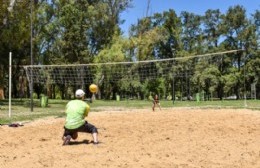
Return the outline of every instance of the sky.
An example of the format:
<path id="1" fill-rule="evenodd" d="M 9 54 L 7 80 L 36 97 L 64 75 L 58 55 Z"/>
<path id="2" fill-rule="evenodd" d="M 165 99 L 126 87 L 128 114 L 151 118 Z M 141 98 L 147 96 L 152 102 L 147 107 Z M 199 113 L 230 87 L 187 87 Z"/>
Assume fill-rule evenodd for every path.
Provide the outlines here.
<path id="1" fill-rule="evenodd" d="M 220 9 L 221 13 L 226 13 L 229 7 L 231 7 L 237 5 L 241 5 L 246 9 L 248 17 L 250 18 L 250 14 L 254 13 L 256 10 L 260 10 L 260 1 L 258 0 L 150 0 L 149 10 L 148 11 L 148 15 L 151 16 L 155 13 L 161 13 L 164 11 L 168 11 L 169 9 L 173 9 L 179 17 L 182 11 L 185 11 L 194 13 L 200 15 L 204 15 L 207 10 L 210 9 Z M 128 9 L 121 14 L 121 19 L 125 20 L 125 23 L 120 26 L 124 32 L 124 36 L 128 36 L 128 32 L 130 27 L 132 24 L 136 24 L 138 19 L 145 17 L 146 15 L 148 0 L 133 0 L 133 4 L 132 2 L 133 7 Z"/>

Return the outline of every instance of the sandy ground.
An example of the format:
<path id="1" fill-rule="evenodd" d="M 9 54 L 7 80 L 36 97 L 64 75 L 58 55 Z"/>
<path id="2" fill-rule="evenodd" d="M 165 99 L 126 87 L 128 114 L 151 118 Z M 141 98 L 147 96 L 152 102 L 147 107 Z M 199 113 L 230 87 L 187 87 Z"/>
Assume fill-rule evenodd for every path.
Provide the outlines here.
<path id="1" fill-rule="evenodd" d="M 90 134 L 79 133 L 78 139 L 68 146 L 62 146 L 61 136 L 63 131 L 64 118 L 48 118 L 35 121 L 16 128 L 5 126 L 0 126 L 0 168 L 40 168 L 44 167 L 59 168 L 64 168 L 68 167 L 77 168 L 97 168 L 101 167 L 116 168 L 223 168 L 260 168 L 260 111 L 254 111 L 243 109 L 203 109 L 174 108 L 172 109 L 163 109 L 152 112 L 151 109 L 143 110 L 113 111 L 106 111 L 95 113 L 90 113 L 88 121 L 99 128 L 99 138 L 101 143 L 96 146 L 89 142 L 93 139 Z"/>

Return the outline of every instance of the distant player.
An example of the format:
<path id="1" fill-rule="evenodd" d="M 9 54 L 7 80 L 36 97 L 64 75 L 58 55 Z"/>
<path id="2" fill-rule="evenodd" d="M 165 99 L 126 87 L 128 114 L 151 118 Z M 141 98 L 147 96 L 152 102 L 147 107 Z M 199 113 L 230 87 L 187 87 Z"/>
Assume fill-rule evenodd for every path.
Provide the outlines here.
<path id="1" fill-rule="evenodd" d="M 154 97 L 153 104 L 153 108 L 152 106 L 153 112 L 155 110 L 155 106 L 158 106 L 161 111 L 161 108 L 158 95 L 156 94 Z"/>
<path id="2" fill-rule="evenodd" d="M 75 92 L 76 100 L 71 100 L 66 106 L 66 120 L 64 128 L 63 141 L 63 145 L 69 145 L 71 138 L 76 139 L 78 135 L 78 132 L 92 133 L 93 141 L 94 144 L 98 144 L 98 132 L 96 127 L 85 120 L 85 117 L 87 117 L 90 110 L 90 109 L 89 105 L 85 102 L 83 100 L 85 96 L 85 92 L 83 90 L 79 89 Z"/>

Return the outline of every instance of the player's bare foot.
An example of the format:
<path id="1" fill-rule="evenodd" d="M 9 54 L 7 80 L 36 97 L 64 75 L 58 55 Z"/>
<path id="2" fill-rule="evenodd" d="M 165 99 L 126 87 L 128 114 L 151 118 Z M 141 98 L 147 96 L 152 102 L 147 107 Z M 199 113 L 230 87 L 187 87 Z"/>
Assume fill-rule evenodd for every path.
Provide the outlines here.
<path id="1" fill-rule="evenodd" d="M 69 145 L 71 138 L 71 136 L 69 135 L 65 137 L 63 137 L 63 147 L 65 145 Z"/>

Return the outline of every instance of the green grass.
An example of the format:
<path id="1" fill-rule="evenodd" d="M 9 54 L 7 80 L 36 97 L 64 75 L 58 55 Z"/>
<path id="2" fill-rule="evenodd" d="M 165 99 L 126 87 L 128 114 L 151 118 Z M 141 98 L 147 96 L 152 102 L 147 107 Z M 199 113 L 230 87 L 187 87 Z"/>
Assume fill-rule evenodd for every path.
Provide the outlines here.
<path id="1" fill-rule="evenodd" d="M 57 117 L 65 117 L 64 110 L 68 100 L 58 100 L 48 99 L 48 107 L 40 107 L 40 99 L 34 100 L 34 107 L 32 113 L 30 107 L 30 99 L 13 99 L 12 102 L 11 116 L 9 119 L 9 111 L 8 100 L 0 100 L 0 124 L 5 124 L 15 122 L 27 121 L 31 121 L 37 119 L 50 116 Z M 247 100 L 246 102 L 243 100 L 225 100 L 223 101 L 203 101 L 199 102 L 193 101 L 175 101 L 174 103 L 171 101 L 160 101 L 162 108 L 186 107 L 209 108 L 247 108 L 259 110 L 260 108 L 260 100 Z M 116 101 L 112 100 L 108 101 L 101 100 L 97 100 L 92 103 L 89 102 L 92 112 L 98 112 L 106 110 L 109 110 L 109 108 L 118 109 L 118 110 L 126 108 L 131 109 L 140 108 L 138 109 L 152 108 L 152 101 L 144 100 L 132 100 Z"/>
<path id="2" fill-rule="evenodd" d="M 260 100 L 245 100 L 247 101 L 241 100 L 225 100 L 221 101 L 202 101 L 198 102 L 194 101 L 174 101 L 176 102 L 170 101 L 160 101 L 161 105 L 163 108 L 182 107 L 195 107 L 206 108 L 210 107 L 215 108 L 245 108 L 256 109 L 260 109 Z M 144 100 L 139 100 L 117 101 L 106 101 L 98 100 L 91 104 L 90 105 L 94 107 L 107 107 L 105 106 L 121 108 L 119 107 L 132 108 L 151 108 L 152 106 L 152 101 Z"/>
<path id="3" fill-rule="evenodd" d="M 11 112 L 11 116 L 9 119 L 9 106 L 7 105 L 0 105 L 0 124 L 4 124 L 9 123 L 20 121 L 30 121 L 41 118 L 51 116 L 61 117 L 65 116 L 64 112 L 65 104 L 61 103 L 62 104 L 49 104 L 48 107 L 44 108 L 43 108 L 36 104 L 34 107 L 32 113 L 28 103 L 26 103 L 22 105 L 20 104 L 12 104 Z"/>
<path id="4" fill-rule="evenodd" d="M 256 109 L 260 109 L 260 100 L 245 100 L 247 101 L 241 100 L 224 100 L 220 101 L 203 101 L 199 102 L 193 101 L 176 101 L 174 104 L 175 107 L 201 107 L 201 108 L 205 107 L 205 108 L 209 107 L 228 108 L 245 108 Z"/>

